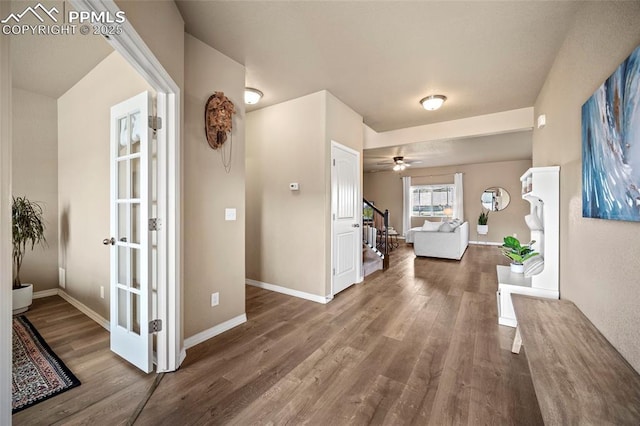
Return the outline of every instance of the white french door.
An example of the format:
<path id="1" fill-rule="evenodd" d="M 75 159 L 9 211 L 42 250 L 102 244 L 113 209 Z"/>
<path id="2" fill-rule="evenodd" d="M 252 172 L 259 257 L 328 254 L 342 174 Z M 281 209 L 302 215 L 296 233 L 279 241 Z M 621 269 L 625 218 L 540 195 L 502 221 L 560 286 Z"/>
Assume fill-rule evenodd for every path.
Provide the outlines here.
<path id="1" fill-rule="evenodd" d="M 332 288 L 333 295 L 347 288 L 358 281 L 362 258 L 361 211 L 362 200 L 360 196 L 360 174 L 359 170 L 360 160 L 359 153 L 332 141 L 331 153 L 332 161 L 331 175 L 332 219 L 332 267 L 333 271 Z"/>
<path id="2" fill-rule="evenodd" d="M 149 229 L 150 197 L 150 148 L 151 132 L 148 125 L 151 97 L 149 92 L 144 92 L 111 108 L 111 124 L 110 165 L 111 169 L 110 224 L 111 237 L 103 241 L 110 246 L 111 269 L 110 276 L 110 316 L 111 350 L 145 372 L 152 372 L 152 337 L 149 331 L 151 309 Z"/>

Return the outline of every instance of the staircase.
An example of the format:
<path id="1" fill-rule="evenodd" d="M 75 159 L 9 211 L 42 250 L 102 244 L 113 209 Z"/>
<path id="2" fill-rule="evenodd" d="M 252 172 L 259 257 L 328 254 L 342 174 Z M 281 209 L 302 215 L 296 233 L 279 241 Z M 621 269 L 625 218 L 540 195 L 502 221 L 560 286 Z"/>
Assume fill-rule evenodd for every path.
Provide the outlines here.
<path id="1" fill-rule="evenodd" d="M 391 250 L 388 231 L 389 221 L 389 213 L 387 209 L 383 212 L 376 208 L 372 203 L 363 198 L 364 205 L 363 212 L 363 245 L 371 249 L 382 261 L 382 269 L 386 271 L 389 267 L 390 253 Z M 362 259 L 368 259 L 364 255 Z M 366 275 L 366 267 L 365 269 L 365 277 Z"/>

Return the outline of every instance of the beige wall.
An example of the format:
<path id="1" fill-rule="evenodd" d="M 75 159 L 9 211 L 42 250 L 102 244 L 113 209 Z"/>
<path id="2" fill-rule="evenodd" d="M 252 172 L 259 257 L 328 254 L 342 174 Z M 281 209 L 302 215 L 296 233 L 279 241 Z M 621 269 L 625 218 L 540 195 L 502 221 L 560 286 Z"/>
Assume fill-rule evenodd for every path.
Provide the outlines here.
<path id="1" fill-rule="evenodd" d="M 325 122 L 326 96 L 324 91 L 251 112 L 247 116 L 246 126 L 247 138 L 246 164 L 247 168 L 247 189 L 246 270 L 248 278 L 320 296 L 326 295 L 326 201 L 326 135 Z M 300 191 L 289 191 L 290 182 L 299 182 Z"/>
<path id="2" fill-rule="evenodd" d="M 165 69 L 181 89 L 184 87 L 184 75 L 185 71 L 184 60 L 184 43 L 185 39 L 184 22 L 175 2 L 170 0 L 150 1 L 117 0 L 118 7 L 125 12 L 126 18 L 132 25 Z"/>
<path id="3" fill-rule="evenodd" d="M 572 300 L 632 365 L 636 370 L 640 371 L 640 266 L 639 223 L 582 218 L 581 181 L 581 106 L 640 42 L 640 2 L 589 2 L 579 10 L 576 20 L 558 54 L 535 105 L 535 115 L 546 114 L 547 127 L 534 130 L 533 147 L 533 162 L 535 166 L 560 165 L 560 233 L 560 297 Z"/>
<path id="4" fill-rule="evenodd" d="M 247 233 L 246 237 L 247 257 L 247 278 L 323 297 L 331 294 L 331 224 L 330 220 L 331 202 L 331 177 L 330 172 L 331 142 L 334 141 L 361 152 L 363 140 L 362 117 L 327 91 L 319 92 L 249 113 L 247 119 Z M 292 181 L 300 184 L 300 191 L 289 191 L 289 185 Z"/>
<path id="5" fill-rule="evenodd" d="M 402 176 L 412 175 L 412 185 L 447 183 L 453 183 L 453 173 L 463 172 L 464 198 L 464 219 L 470 223 L 470 240 L 475 241 L 501 243 L 504 236 L 516 233 L 521 240 L 528 239 L 530 234 L 524 222 L 524 216 L 529 213 L 529 204 L 520 197 L 521 188 L 519 178 L 532 165 L 530 160 L 513 161 L 430 168 L 412 168 L 402 173 Z M 402 230 L 402 182 L 397 172 L 380 172 L 376 173 L 364 173 L 364 193 L 366 198 L 375 202 L 376 207 L 382 210 L 388 209 L 390 213 L 390 225 L 398 230 Z M 482 209 L 480 198 L 483 191 L 487 188 L 497 186 L 505 188 L 511 197 L 511 202 L 506 209 L 498 212 L 491 212 L 488 220 L 489 230 L 488 236 L 478 236 L 476 230 L 477 219 Z M 424 222 L 424 218 L 412 218 L 412 226 L 419 226 Z"/>
<path id="6" fill-rule="evenodd" d="M 32 201 L 39 201 L 43 207 L 46 229 L 45 236 L 47 240 L 46 246 L 36 246 L 33 252 L 29 250 L 25 256 L 20 276 L 23 283 L 34 283 L 34 291 L 41 291 L 58 287 L 58 215 L 57 184 L 58 180 L 57 149 L 58 132 L 57 115 L 57 103 L 56 99 L 13 87 L 12 96 L 13 130 L 12 143 L 12 196 L 25 196 Z"/>
<path id="7" fill-rule="evenodd" d="M 245 70 L 243 66 L 191 36 L 187 34 L 185 40 L 185 137 L 183 146 L 184 206 L 184 300 L 185 336 L 188 337 L 235 317 L 245 312 L 245 131 L 244 92 Z M 219 150 L 212 150 L 207 143 L 203 129 L 203 110 L 207 100 L 214 91 L 222 91 L 234 103 L 237 112 L 233 119 L 232 134 L 223 147 L 224 151 L 231 149 L 231 172 L 226 174 Z M 225 221 L 225 208 L 237 208 L 237 221 Z M 212 292 L 219 292 L 220 304 L 212 308 L 210 302 Z"/>
<path id="8" fill-rule="evenodd" d="M 105 318 L 109 319 L 109 249 L 102 244 L 102 240 L 110 235 L 109 214 L 110 179 L 109 156 L 110 132 L 110 107 L 150 88 L 118 53 L 114 52 L 105 59 L 67 92 L 58 99 L 58 203 L 60 227 L 59 265 L 66 269 L 66 292 Z M 105 299 L 100 299 L 100 286 L 105 286 Z"/>

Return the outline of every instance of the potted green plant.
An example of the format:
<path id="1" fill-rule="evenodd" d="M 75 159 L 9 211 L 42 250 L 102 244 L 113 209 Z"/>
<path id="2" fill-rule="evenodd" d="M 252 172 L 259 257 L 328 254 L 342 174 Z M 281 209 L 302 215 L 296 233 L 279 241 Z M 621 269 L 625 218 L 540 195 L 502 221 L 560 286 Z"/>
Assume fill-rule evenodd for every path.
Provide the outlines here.
<path id="1" fill-rule="evenodd" d="M 484 211 L 484 208 L 478 218 L 477 229 L 477 233 L 480 235 L 486 235 L 488 232 L 488 222 L 489 210 Z"/>
<path id="2" fill-rule="evenodd" d="M 523 262 L 532 257 L 539 254 L 530 247 L 535 243 L 535 240 L 530 241 L 527 245 L 522 245 L 518 239 L 512 236 L 504 237 L 503 244 L 501 247 L 502 252 L 511 262 L 511 271 L 515 273 L 523 273 L 524 271 Z"/>
<path id="3" fill-rule="evenodd" d="M 28 246 L 32 251 L 36 244 L 44 244 L 46 241 L 44 233 L 45 227 L 43 216 L 43 208 L 39 203 L 30 201 L 25 197 L 14 197 L 12 206 L 13 274 L 13 314 L 25 312 L 31 304 L 33 293 L 33 284 L 22 284 L 20 277 L 20 271 Z"/>

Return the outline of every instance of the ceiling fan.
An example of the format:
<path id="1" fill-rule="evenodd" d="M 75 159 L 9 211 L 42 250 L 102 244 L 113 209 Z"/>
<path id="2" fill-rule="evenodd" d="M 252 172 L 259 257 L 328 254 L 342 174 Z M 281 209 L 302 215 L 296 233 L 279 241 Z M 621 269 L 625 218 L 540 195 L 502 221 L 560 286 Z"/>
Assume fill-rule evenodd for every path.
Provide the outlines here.
<path id="1" fill-rule="evenodd" d="M 393 171 L 403 171 L 412 164 L 421 163 L 421 161 L 415 161 L 405 160 L 403 156 L 395 156 L 392 161 L 379 162 L 377 165 L 393 165 Z"/>

